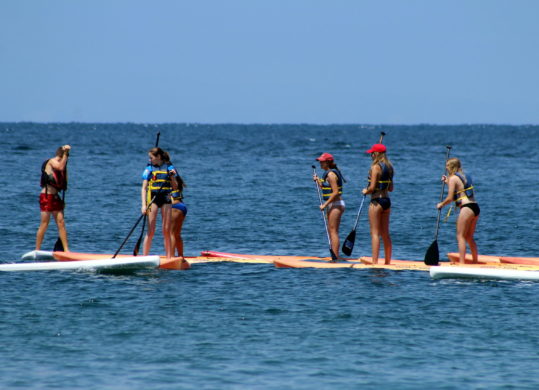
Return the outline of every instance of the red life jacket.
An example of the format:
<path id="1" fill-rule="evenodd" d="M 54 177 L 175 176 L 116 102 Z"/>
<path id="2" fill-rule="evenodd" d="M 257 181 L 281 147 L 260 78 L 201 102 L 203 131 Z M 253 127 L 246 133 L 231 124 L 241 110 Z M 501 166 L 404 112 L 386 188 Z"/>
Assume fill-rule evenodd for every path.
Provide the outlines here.
<path id="1" fill-rule="evenodd" d="M 47 164 L 50 160 L 46 160 L 42 165 L 41 170 L 41 175 L 40 186 L 45 187 L 49 185 L 55 188 L 60 191 L 61 190 L 67 190 L 67 168 L 64 170 L 60 170 L 52 169 L 52 174 L 47 174 L 45 169 Z"/>

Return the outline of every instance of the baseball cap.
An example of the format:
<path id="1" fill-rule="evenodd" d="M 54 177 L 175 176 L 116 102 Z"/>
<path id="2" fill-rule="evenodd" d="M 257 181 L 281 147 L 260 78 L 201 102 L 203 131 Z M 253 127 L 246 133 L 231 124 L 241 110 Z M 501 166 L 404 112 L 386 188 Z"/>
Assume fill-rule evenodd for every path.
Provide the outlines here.
<path id="1" fill-rule="evenodd" d="M 322 155 L 315 159 L 318 161 L 324 162 L 325 161 L 333 161 L 334 159 L 334 158 L 331 154 L 327 153 L 323 153 Z"/>
<path id="2" fill-rule="evenodd" d="M 366 151 L 366 153 L 381 152 L 386 152 L 386 146 L 382 144 L 374 144 L 370 149 Z"/>

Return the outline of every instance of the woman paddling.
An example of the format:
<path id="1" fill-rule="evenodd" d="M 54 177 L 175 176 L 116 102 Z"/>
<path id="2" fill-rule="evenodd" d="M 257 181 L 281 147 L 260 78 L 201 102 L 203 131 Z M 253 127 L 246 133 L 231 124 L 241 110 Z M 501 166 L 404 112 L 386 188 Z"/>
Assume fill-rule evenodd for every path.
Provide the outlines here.
<path id="1" fill-rule="evenodd" d="M 435 206 L 439 209 L 454 201 L 460 209 L 456 224 L 456 234 L 458 243 L 459 255 L 459 263 L 465 263 L 466 245 L 467 243 L 472 253 L 473 263 L 478 263 L 478 255 L 477 246 L 474 239 L 474 235 L 480 212 L 480 208 L 474 197 L 473 185 L 471 176 L 464 173 L 461 167 L 461 161 L 457 158 L 452 158 L 446 161 L 446 168 L 448 176 L 443 175 L 442 179 L 448 186 L 448 195 L 444 200 Z"/>
<path id="2" fill-rule="evenodd" d="M 391 210 L 391 201 L 388 193 L 393 191 L 393 176 L 394 172 L 393 167 L 386 154 L 387 148 L 382 144 L 375 144 L 365 152 L 371 154 L 372 164 L 369 171 L 368 180 L 369 186 L 361 191 L 364 195 L 371 194 L 371 199 L 369 207 L 369 217 L 371 237 L 372 255 L 372 262 L 377 265 L 378 261 L 380 244 L 380 237 L 382 237 L 384 248 L 385 264 L 390 264 L 392 252 L 392 243 L 389 231 L 390 216 Z"/>
<path id="3" fill-rule="evenodd" d="M 177 252 L 177 256 L 183 260 L 184 253 L 183 252 L 183 242 L 181 232 L 184 220 L 187 213 L 187 208 L 183 201 L 183 189 L 185 184 L 181 176 L 177 174 L 171 178 L 172 182 L 171 203 L 172 201 L 171 220 L 171 242 L 172 254 L 175 255 L 175 251 Z"/>
<path id="4" fill-rule="evenodd" d="M 160 148 L 156 147 L 147 152 L 151 164 L 147 166 L 142 175 L 143 181 L 141 191 L 141 212 L 148 215 L 148 230 L 144 240 L 144 248 L 143 253 L 146 257 L 149 254 L 156 227 L 156 222 L 159 208 L 161 209 L 162 223 L 162 228 L 166 258 L 172 258 L 172 252 L 170 232 L 171 206 L 170 193 L 172 189 L 171 177 L 176 176 L 176 171 L 170 160 L 168 153 Z"/>
<path id="5" fill-rule="evenodd" d="M 322 196 L 323 202 L 320 206 L 320 210 L 326 210 L 326 215 L 328 223 L 328 232 L 330 237 L 331 247 L 334 254 L 338 257 L 339 249 L 339 228 L 342 215 L 345 209 L 345 203 L 341 196 L 343 192 L 343 184 L 345 180 L 337 166 L 332 155 L 328 153 L 324 153 L 315 160 L 320 161 L 320 166 L 325 172 L 321 179 L 315 174 L 313 178 L 318 184 L 322 190 Z"/>

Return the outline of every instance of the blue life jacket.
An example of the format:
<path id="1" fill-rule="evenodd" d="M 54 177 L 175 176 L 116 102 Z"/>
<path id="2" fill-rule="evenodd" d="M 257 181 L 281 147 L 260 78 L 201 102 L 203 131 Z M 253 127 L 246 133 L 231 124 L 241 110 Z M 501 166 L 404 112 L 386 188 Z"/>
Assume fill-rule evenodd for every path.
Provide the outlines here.
<path id="1" fill-rule="evenodd" d="M 327 180 L 327 177 L 330 172 L 334 172 L 337 176 L 337 182 L 339 194 L 340 196 L 343 192 L 343 185 L 344 179 L 341 173 L 338 169 L 331 169 L 326 171 L 320 180 L 322 185 L 322 196 L 324 200 L 325 200 L 329 199 L 333 191 L 330 184 Z"/>
<path id="2" fill-rule="evenodd" d="M 467 198 L 474 198 L 474 193 L 473 188 L 474 190 L 473 181 L 471 175 L 464 175 L 458 172 L 454 173 L 462 182 L 464 186 L 463 190 L 456 191 L 454 195 L 454 201 L 458 207 L 462 203 L 462 199 Z"/>
<path id="3" fill-rule="evenodd" d="M 385 163 L 381 162 L 379 164 L 382 170 L 382 173 L 379 180 L 378 181 L 378 185 L 376 189 L 379 191 L 387 190 L 392 182 L 392 178 L 393 176 L 391 171 Z M 372 181 L 369 173 L 368 181 L 369 183 Z"/>

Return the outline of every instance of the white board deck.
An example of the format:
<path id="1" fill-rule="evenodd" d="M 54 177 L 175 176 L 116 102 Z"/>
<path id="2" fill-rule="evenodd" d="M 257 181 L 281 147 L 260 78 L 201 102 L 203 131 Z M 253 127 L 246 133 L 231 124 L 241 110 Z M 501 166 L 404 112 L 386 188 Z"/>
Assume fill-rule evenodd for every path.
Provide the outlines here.
<path id="1" fill-rule="evenodd" d="M 0 264 L 0 271 L 34 271 L 57 270 L 104 270 L 108 271 L 123 270 L 135 270 L 153 268 L 157 268 L 160 263 L 159 256 L 139 256 L 133 257 L 110 259 L 88 260 L 72 262 L 57 262 L 59 261 L 50 262 L 18 263 Z"/>
<path id="2" fill-rule="evenodd" d="M 516 270 L 508 269 L 478 268 L 472 268 L 453 266 L 449 267 L 445 266 L 432 266 L 429 272 L 431 277 L 435 279 L 450 278 L 486 279 L 491 280 L 539 280 L 539 271 Z"/>

